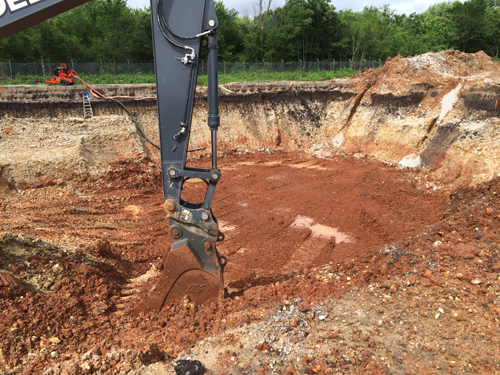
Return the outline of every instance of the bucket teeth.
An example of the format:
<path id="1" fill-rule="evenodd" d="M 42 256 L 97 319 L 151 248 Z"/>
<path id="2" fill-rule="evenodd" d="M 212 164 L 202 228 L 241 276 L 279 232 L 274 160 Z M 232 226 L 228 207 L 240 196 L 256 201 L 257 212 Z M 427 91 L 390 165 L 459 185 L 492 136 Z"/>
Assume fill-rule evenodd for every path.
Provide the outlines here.
<path id="1" fill-rule="evenodd" d="M 140 304 L 141 299 L 145 297 L 150 289 L 155 286 L 153 284 L 156 279 L 158 279 L 160 273 L 157 268 L 153 265 L 146 273 L 138 277 L 128 280 L 128 282 L 120 292 L 119 303 L 115 306 L 118 311 L 116 312 L 133 308 L 135 304 Z"/>
<path id="2" fill-rule="evenodd" d="M 189 246 L 182 246 L 169 252 L 163 268 L 160 272 L 154 265 L 146 274 L 132 279 L 121 291 L 117 306 L 117 315 L 130 314 L 136 317 L 140 312 L 160 311 L 171 302 L 183 303 L 183 301 L 190 301 L 190 304 L 204 304 L 214 302 L 224 297 L 223 272 L 222 268 L 219 264 L 217 249 L 213 249 L 214 261 L 207 271 L 196 257 Z"/>

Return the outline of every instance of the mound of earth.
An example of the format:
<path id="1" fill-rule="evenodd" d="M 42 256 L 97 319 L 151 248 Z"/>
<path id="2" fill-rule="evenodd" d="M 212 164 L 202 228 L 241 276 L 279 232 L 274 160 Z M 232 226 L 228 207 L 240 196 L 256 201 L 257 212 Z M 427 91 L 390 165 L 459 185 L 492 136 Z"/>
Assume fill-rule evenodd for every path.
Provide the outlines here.
<path id="1" fill-rule="evenodd" d="M 367 154 L 389 163 L 397 163 L 406 168 L 425 168 L 431 170 L 435 181 L 451 190 L 461 186 L 472 186 L 491 179 L 499 175 L 500 148 L 498 128 L 500 117 L 499 100 L 500 64 L 482 52 L 467 54 L 455 51 L 422 54 L 411 58 L 394 57 L 379 69 L 365 71 L 353 80 L 356 94 L 344 108 L 347 114 L 342 122 L 334 125 L 331 135 L 316 146 L 315 152 L 325 155 L 339 149 L 350 154 Z"/>

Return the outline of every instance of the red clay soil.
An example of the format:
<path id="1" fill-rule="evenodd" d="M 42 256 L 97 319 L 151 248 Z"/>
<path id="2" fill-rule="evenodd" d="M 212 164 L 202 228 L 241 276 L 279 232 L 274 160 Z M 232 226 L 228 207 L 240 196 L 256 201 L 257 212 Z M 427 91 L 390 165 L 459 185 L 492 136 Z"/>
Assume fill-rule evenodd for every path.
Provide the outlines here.
<path id="1" fill-rule="evenodd" d="M 220 161 L 223 178 L 216 193 L 214 211 L 226 232 L 226 240 L 219 247 L 219 251 L 230 259 L 224 277 L 232 293 L 231 298 L 209 306 L 171 306 L 161 314 L 152 314 L 134 319 L 114 314 L 121 289 L 129 278 L 145 273 L 169 248 L 159 170 L 152 162 L 128 160 L 114 165 L 103 179 L 93 180 L 76 176 L 63 184 L 3 193 L 0 208 L 0 226 L 7 235 L 0 237 L 2 249 L 23 248 L 37 255 L 23 256 L 16 252 L 0 266 L 25 284 L 27 290 L 19 291 L 19 286 L 1 294 L 0 341 L 0 367 L 24 369 L 25 373 L 39 373 L 51 362 L 64 360 L 92 349 L 104 353 L 112 348 L 132 348 L 141 351 L 140 363 L 152 362 L 165 354 L 172 355 L 192 346 L 201 339 L 235 325 L 261 319 L 264 312 L 278 302 L 299 297 L 308 304 L 339 296 L 347 290 L 309 278 L 293 276 L 313 267 L 331 262 L 354 274 L 371 261 L 376 268 L 381 257 L 377 251 L 384 245 L 400 242 L 439 222 L 445 213 L 450 196 L 415 184 L 409 173 L 380 163 L 341 158 L 326 160 L 295 154 L 233 155 Z M 329 237 L 316 237 L 313 230 L 293 225 L 298 216 L 309 218 L 310 223 L 333 228 L 348 236 L 352 242 L 342 242 Z M 389 270 L 382 267 L 352 281 L 352 285 L 364 285 L 387 274 Z M 200 194 L 199 185 L 193 184 L 191 191 L 193 198 Z M 401 264 L 396 272 L 406 272 L 408 266 Z M 286 287 L 273 282 L 287 279 Z M 434 241 L 437 234 L 424 242 Z M 108 373 L 121 370 L 108 368 Z"/>

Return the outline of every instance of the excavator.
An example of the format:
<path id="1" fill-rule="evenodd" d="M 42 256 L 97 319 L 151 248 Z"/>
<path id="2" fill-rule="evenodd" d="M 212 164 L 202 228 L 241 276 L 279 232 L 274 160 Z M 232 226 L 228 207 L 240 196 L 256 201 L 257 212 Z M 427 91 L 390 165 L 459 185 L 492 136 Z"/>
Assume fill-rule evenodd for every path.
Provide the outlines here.
<path id="1" fill-rule="evenodd" d="M 132 282 L 122 294 L 131 300 L 123 304 L 125 312 L 135 317 L 141 313 L 160 312 L 170 304 L 187 300 L 191 303 L 206 304 L 222 299 L 225 295 L 223 273 L 228 260 L 217 251 L 217 243 L 224 240 L 224 236 L 212 211 L 212 204 L 216 187 L 222 176 L 217 164 L 217 132 L 220 125 L 218 93 L 218 49 L 217 36 L 218 22 L 213 0 L 151 0 L 151 11 L 157 96 L 164 205 L 169 225 L 168 230 L 172 240 L 171 248 L 162 258 L 152 281 L 138 281 Z M 208 117 L 207 121 L 211 136 L 211 169 L 187 167 L 186 163 L 192 118 L 201 48 L 205 39 L 208 52 Z M 63 12 L 83 4 L 91 0 L 0 0 L 0 39 L 18 32 Z M 205 182 L 206 190 L 203 202 L 193 203 L 182 199 L 181 194 L 184 184 L 188 179 L 198 179 Z"/>

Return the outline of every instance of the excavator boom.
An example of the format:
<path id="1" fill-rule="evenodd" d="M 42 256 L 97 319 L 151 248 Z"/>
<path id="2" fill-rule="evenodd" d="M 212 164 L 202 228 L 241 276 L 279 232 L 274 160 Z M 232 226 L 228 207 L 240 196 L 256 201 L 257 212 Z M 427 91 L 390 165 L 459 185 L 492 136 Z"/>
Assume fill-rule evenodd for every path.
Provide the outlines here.
<path id="1" fill-rule="evenodd" d="M 166 252 L 152 282 L 148 277 L 135 279 L 124 291 L 124 299 L 137 302 L 123 304 L 134 315 L 145 312 L 162 310 L 168 303 L 182 300 L 200 304 L 212 302 L 224 297 L 223 270 L 227 260 L 217 252 L 216 243 L 224 239 L 211 208 L 216 186 L 222 176 L 217 165 L 217 130 L 219 126 L 217 65 L 218 59 L 217 31 L 218 23 L 213 0 L 151 0 L 151 8 L 161 155 L 165 206 L 172 245 Z M 208 56 L 208 121 L 211 137 L 212 166 L 208 169 L 188 168 L 186 163 L 202 41 L 207 40 Z M 89 0 L 0 0 L 0 38 L 10 35 L 43 20 L 84 3 Z M 182 199 L 181 195 L 185 182 L 190 179 L 199 179 L 206 183 L 206 192 L 203 202 L 195 203 Z"/>
<path id="2" fill-rule="evenodd" d="M 91 0 L 0 0 L 0 40 L 37 24 L 45 20 L 83 4 Z"/>

